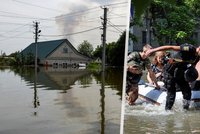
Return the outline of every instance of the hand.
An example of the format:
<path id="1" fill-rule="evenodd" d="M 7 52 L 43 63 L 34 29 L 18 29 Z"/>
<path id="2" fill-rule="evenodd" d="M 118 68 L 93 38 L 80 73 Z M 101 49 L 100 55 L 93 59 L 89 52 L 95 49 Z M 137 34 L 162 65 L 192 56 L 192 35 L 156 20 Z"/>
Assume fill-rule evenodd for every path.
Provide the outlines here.
<path id="1" fill-rule="evenodd" d="M 158 72 L 160 73 L 155 74 L 155 75 L 157 79 L 160 75 L 161 77 L 162 72 Z"/>
<path id="2" fill-rule="evenodd" d="M 145 56 L 147 56 L 147 57 L 151 55 L 153 53 L 153 49 L 150 49 L 145 52 Z"/>
<path id="3" fill-rule="evenodd" d="M 160 90 L 161 88 L 157 83 L 155 89 Z"/>

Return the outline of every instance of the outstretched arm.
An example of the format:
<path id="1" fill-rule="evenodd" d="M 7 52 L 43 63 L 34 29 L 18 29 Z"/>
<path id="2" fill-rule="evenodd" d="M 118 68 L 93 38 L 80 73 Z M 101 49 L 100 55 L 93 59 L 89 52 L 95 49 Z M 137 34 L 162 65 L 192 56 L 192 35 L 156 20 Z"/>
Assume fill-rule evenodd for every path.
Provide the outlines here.
<path id="1" fill-rule="evenodd" d="M 163 51 L 170 50 L 179 51 L 181 49 L 180 46 L 175 46 L 165 45 L 167 46 L 162 46 L 155 48 L 147 50 L 146 54 L 145 52 L 146 56 L 148 56 L 155 52 L 159 51 Z"/>

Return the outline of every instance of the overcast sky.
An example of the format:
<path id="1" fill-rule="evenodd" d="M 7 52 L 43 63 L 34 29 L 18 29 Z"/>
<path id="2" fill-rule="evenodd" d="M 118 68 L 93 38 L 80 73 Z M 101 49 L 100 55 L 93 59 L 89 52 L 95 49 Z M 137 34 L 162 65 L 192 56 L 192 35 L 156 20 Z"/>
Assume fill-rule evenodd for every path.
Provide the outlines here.
<path id="1" fill-rule="evenodd" d="M 128 10 L 130 0 L 1 0 L 0 3 L 0 54 L 5 52 L 7 55 L 14 52 L 23 50 L 25 48 L 30 44 L 34 42 L 34 22 L 39 22 L 39 28 L 41 31 L 40 36 L 38 42 L 54 40 L 67 38 L 72 44 L 76 48 L 81 43 L 86 40 L 92 44 L 95 49 L 96 46 L 101 44 L 101 37 L 102 31 L 99 26 L 102 26 L 103 9 L 101 7 L 105 6 L 108 7 L 107 39 L 107 43 L 117 40 L 122 33 L 126 28 L 128 20 L 129 8 Z"/>

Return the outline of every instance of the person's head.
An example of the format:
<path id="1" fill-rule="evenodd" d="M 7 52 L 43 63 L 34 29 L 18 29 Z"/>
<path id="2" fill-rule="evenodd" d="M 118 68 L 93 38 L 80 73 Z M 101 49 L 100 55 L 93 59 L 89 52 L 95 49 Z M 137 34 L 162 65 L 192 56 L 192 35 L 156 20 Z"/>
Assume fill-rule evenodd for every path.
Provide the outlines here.
<path id="1" fill-rule="evenodd" d="M 143 50 L 140 54 L 142 58 L 142 59 L 146 59 L 147 57 L 145 54 L 147 51 L 148 50 L 152 48 L 151 45 L 147 44 L 143 46 Z"/>
<path id="2" fill-rule="evenodd" d="M 163 58 L 165 57 L 166 53 L 165 51 L 157 51 L 155 54 L 154 58 L 153 59 L 153 63 L 156 65 L 160 64 L 159 65 L 163 64 Z"/>

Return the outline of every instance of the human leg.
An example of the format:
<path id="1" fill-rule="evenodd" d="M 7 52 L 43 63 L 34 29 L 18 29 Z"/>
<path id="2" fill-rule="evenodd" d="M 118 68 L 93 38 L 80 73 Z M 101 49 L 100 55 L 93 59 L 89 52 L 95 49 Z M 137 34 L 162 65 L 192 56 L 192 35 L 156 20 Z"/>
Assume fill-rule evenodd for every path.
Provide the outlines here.
<path id="1" fill-rule="evenodd" d="M 126 93 L 128 96 L 127 98 L 129 106 L 130 105 L 134 105 L 134 102 L 137 100 L 138 96 L 138 83 L 141 77 L 141 74 L 133 74 L 129 72 L 127 72 L 127 76 L 126 87 Z"/>
<path id="2" fill-rule="evenodd" d="M 188 109 L 190 104 L 191 94 L 191 87 L 189 83 L 190 82 L 187 82 L 184 76 L 184 71 L 185 73 L 186 68 L 183 67 L 185 66 L 181 66 L 181 68 L 180 66 L 176 72 L 176 76 L 175 77 L 177 85 L 177 87 L 181 90 L 183 97 L 183 109 Z"/>
<path id="3" fill-rule="evenodd" d="M 182 92 L 183 96 L 183 109 L 189 109 L 190 102 L 191 98 L 191 88 L 188 82 L 184 81 L 186 82 L 183 82 L 179 83 L 179 86 Z"/>
<path id="4" fill-rule="evenodd" d="M 172 107 L 174 103 L 176 95 L 175 80 L 173 76 L 173 74 L 172 76 L 169 72 L 165 71 L 164 72 L 164 80 L 165 86 L 167 90 L 166 102 L 165 106 L 165 110 L 171 110 Z"/>
<path id="5" fill-rule="evenodd" d="M 138 96 L 138 85 L 136 84 L 134 85 L 132 85 L 128 93 L 128 97 L 127 101 L 128 99 L 128 104 L 130 105 L 134 105 L 136 100 L 137 100 Z"/>
<path id="6" fill-rule="evenodd" d="M 167 95 L 166 99 L 165 110 L 171 110 L 171 108 L 172 108 L 175 101 L 176 93 L 176 91 L 175 86 L 171 86 L 171 87 L 167 89 Z"/>

